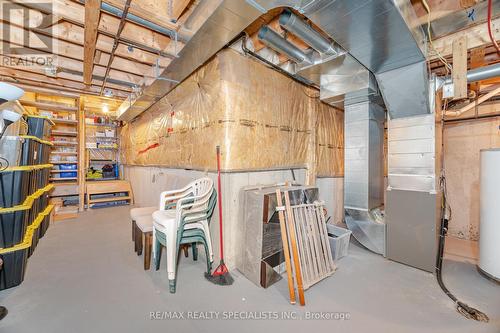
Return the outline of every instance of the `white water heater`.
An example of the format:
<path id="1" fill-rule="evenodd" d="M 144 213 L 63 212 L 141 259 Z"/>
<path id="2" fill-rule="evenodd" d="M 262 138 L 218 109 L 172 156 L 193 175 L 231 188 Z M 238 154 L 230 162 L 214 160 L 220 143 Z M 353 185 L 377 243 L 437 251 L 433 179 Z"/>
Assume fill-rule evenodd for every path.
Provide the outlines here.
<path id="1" fill-rule="evenodd" d="M 488 276 L 500 282 L 500 200 L 500 148 L 495 149 L 485 149 L 480 151 L 480 234 L 479 246 L 480 248 L 479 261 L 479 269 Z"/>

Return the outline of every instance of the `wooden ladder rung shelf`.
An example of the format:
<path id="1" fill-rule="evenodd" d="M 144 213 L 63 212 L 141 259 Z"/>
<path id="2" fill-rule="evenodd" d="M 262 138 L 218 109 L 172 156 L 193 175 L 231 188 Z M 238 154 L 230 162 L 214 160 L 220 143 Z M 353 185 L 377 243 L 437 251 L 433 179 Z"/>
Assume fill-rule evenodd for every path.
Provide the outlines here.
<path id="1" fill-rule="evenodd" d="M 90 182 L 86 183 L 86 196 L 87 208 L 92 208 L 91 205 L 96 203 L 100 203 L 122 201 L 129 201 L 130 205 L 134 203 L 133 194 L 131 186 L 129 182 L 124 180 L 111 180 L 113 181 L 108 181 Z M 102 198 L 91 199 L 91 195 L 106 194 L 113 194 L 116 193 L 128 193 L 124 196 L 113 196 Z"/>

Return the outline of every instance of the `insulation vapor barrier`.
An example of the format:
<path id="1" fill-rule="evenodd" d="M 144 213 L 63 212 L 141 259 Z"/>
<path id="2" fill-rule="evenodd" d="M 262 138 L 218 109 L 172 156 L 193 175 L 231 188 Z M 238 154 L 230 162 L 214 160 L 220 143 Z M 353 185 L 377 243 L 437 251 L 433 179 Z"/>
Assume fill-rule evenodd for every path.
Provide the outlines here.
<path id="1" fill-rule="evenodd" d="M 222 151 L 221 167 L 225 171 L 238 171 L 291 168 L 316 167 L 319 176 L 341 176 L 343 172 L 343 112 L 320 102 L 317 91 L 302 85 L 232 50 L 224 50 L 203 66 L 152 107 L 121 130 L 121 160 L 128 165 L 148 165 L 216 171 L 215 147 L 220 144 Z"/>

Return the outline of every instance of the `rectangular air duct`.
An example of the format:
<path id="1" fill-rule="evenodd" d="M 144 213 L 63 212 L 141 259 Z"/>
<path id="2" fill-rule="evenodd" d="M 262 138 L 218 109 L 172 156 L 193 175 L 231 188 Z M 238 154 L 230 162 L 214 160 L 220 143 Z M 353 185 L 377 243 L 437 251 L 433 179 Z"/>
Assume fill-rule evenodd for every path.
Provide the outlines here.
<path id="1" fill-rule="evenodd" d="M 345 104 L 344 109 L 344 141 L 344 205 L 346 222 L 353 235 L 359 242 L 372 251 L 381 254 L 385 254 L 385 225 L 383 219 L 378 219 L 373 213 L 377 208 L 383 205 L 384 182 L 383 175 L 383 145 L 385 112 L 383 108 L 372 100 L 369 96 L 365 96 L 365 100 L 352 104 Z"/>
<path id="2" fill-rule="evenodd" d="M 383 108 L 377 104 L 371 101 L 367 101 L 354 104 L 345 105 L 344 124 L 345 141 L 344 174 L 345 193 L 344 196 L 344 205 L 346 209 L 351 209 L 367 211 L 380 206 L 383 204 L 383 190 L 384 186 L 383 177 L 383 147 L 384 125 L 385 113 Z"/>

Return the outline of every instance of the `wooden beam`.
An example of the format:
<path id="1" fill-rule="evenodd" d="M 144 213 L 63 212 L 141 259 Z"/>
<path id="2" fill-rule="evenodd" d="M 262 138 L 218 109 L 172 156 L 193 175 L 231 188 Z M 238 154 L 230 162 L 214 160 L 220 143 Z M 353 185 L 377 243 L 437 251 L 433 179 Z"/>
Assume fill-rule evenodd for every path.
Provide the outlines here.
<path id="1" fill-rule="evenodd" d="M 179 25 L 180 23 L 179 32 L 182 36 L 192 37 L 207 20 L 217 8 L 220 4 L 220 0 L 202 0 L 204 1 L 199 1 L 195 4 L 191 5 L 186 12 L 178 20 Z"/>
<path id="2" fill-rule="evenodd" d="M 468 57 L 467 40 L 467 36 L 465 35 L 454 40 L 452 44 L 453 52 L 453 66 L 452 75 L 454 94 L 454 99 L 460 99 L 467 98 L 467 61 Z"/>
<path id="3" fill-rule="evenodd" d="M 120 71 L 136 75 L 141 77 L 146 76 L 153 77 L 152 66 L 136 62 L 136 61 L 126 59 L 116 56 L 112 64 L 111 68 Z M 84 56 L 87 52 L 87 48 L 69 42 L 53 39 L 52 38 L 52 43 L 57 46 L 54 50 L 54 55 L 62 56 L 84 62 L 83 71 L 85 75 L 85 65 Z M 27 39 L 31 40 L 37 38 L 35 33 L 17 26 L 9 25 L 10 30 L 9 39 L 9 43 L 29 48 L 31 46 L 27 44 Z M 102 66 L 106 66 L 109 58 L 109 53 L 102 53 L 100 59 L 96 64 Z M 0 35 L 0 41 L 4 41 L 3 36 Z M 40 50 L 36 48 L 31 47 L 32 50 Z M 27 34 L 29 38 L 23 38 Z M 89 81 L 85 82 L 84 83 L 89 84 Z M 41 50 L 40 53 L 44 53 Z M 93 65 L 94 63 L 89 64 Z"/>
<path id="4" fill-rule="evenodd" d="M 458 11 L 463 10 L 472 6 L 476 4 L 479 1 L 475 0 L 448 1 L 442 0 L 427 0 L 427 2 L 431 11 L 431 21 L 447 16 Z M 421 24 L 427 24 L 427 18 L 428 14 L 423 5 L 421 1 L 413 1 L 413 7 Z"/>
<path id="5" fill-rule="evenodd" d="M 84 210 L 84 204 L 86 181 L 86 167 L 85 163 L 86 159 L 85 154 L 86 154 L 85 143 L 86 134 L 85 133 L 85 119 L 84 104 L 84 100 L 81 96 L 78 101 L 78 139 L 78 173 L 79 205 L 79 210 L 82 211 Z"/>
<path id="6" fill-rule="evenodd" d="M 8 0 L 23 6 L 27 6 L 43 12 L 52 14 L 60 18 L 83 27 L 85 24 L 85 8 L 81 3 L 68 0 L 53 0 L 52 3 L 26 3 L 25 0 Z M 139 44 L 147 46 L 160 51 L 166 50 L 169 45 L 172 41 L 169 36 L 156 32 L 140 25 L 127 22 L 123 30 L 122 36 L 122 41 L 128 40 Z M 98 33 L 113 37 L 118 29 L 120 19 L 115 16 L 106 13 L 102 13 L 101 18 L 99 22 Z M 178 49 L 180 50 L 184 44 L 178 41 Z"/>
<path id="7" fill-rule="evenodd" d="M 92 80 L 93 67 L 94 63 L 94 57 L 96 49 L 97 36 L 99 23 L 100 14 L 101 0 L 87 0 L 85 3 L 85 20 L 84 43 L 84 58 L 83 81 L 86 85 L 90 85 Z"/>
<path id="8" fill-rule="evenodd" d="M 30 32 L 30 38 L 38 38 L 37 35 L 52 37 L 54 45 L 58 45 L 55 51 L 62 52 L 66 49 L 71 47 L 77 50 L 78 55 L 83 61 L 84 32 L 84 28 L 66 21 L 59 21 L 49 28 L 38 28 L 34 27 L 28 28 L 18 20 L 14 14 L 9 17 L 4 17 L 0 22 L 5 28 L 7 24 L 11 25 L 10 29 L 13 35 L 8 39 L 18 39 L 17 44 L 22 44 L 24 40 L 19 38 L 22 34 Z M 136 47 L 129 49 L 128 45 L 120 43 L 115 53 L 117 59 L 129 60 L 129 64 L 123 68 L 135 69 L 138 66 L 153 66 L 158 60 L 161 67 L 166 68 L 171 61 L 171 57 L 161 56 L 158 51 L 154 52 L 154 50 L 149 51 Z M 101 52 L 106 56 L 111 52 L 113 45 L 113 38 L 102 34 L 98 34 L 96 46 L 96 53 Z M 99 60 L 95 62 L 99 63 Z"/>
<path id="9" fill-rule="evenodd" d="M 471 109 L 489 99 L 499 94 L 500 94 L 500 86 L 497 86 L 495 89 L 484 95 L 480 97 L 476 100 L 457 110 L 449 110 L 445 111 L 445 115 L 448 116 L 452 116 L 457 117 L 461 115 Z"/>
<path id="10" fill-rule="evenodd" d="M 85 86 L 81 81 L 81 77 L 73 78 L 75 77 L 65 73 L 59 73 L 57 78 L 46 76 L 43 70 L 34 68 L 22 68 L 24 69 L 5 67 L 0 67 L 0 76 L 7 78 L 11 78 L 13 81 L 38 87 L 62 90 L 80 93 L 93 94 L 98 93 L 102 81 L 98 81 L 90 87 Z M 110 84 L 106 84 L 112 91 L 115 96 L 124 97 L 128 96 L 131 90 L 118 89 Z"/>
<path id="11" fill-rule="evenodd" d="M 182 14 L 186 9 L 187 7 L 191 2 L 191 0 L 167 0 L 166 2 L 168 7 L 167 8 L 168 12 L 167 10 L 168 16 L 169 16 L 171 21 L 173 21 L 177 22 L 177 21 Z M 164 2 L 166 1 L 161 1 Z"/>
<path id="12" fill-rule="evenodd" d="M 61 90 L 46 88 L 34 86 L 28 84 L 18 83 L 13 82 L 13 84 L 21 88 L 27 92 L 37 93 L 42 94 L 49 94 L 55 96 L 67 97 L 72 98 L 77 98 L 81 95 L 78 93 L 74 93 L 68 92 L 64 90 Z"/>
<path id="13" fill-rule="evenodd" d="M 144 77 L 136 74 L 128 73 L 118 70 L 112 69 L 109 74 L 109 78 L 129 84 L 138 85 L 149 84 L 155 79 L 152 77 Z M 61 56 L 58 56 L 56 65 L 58 70 L 58 75 L 62 72 L 66 72 L 76 74 L 82 77 L 79 81 L 83 82 L 83 61 L 73 59 Z M 93 73 L 96 76 L 103 78 L 107 69 L 103 66 L 95 65 Z M 8 56 L 10 55 L 1 54 L 5 58 L 9 58 L 15 61 L 22 61 L 24 56 L 14 55 Z M 43 66 L 29 66 L 44 70 Z M 7 67 L 18 67 L 15 65 L 3 64 Z"/>
<path id="14" fill-rule="evenodd" d="M 442 56 L 446 57 L 452 54 L 452 41 L 466 34 L 468 38 L 468 48 L 474 48 L 490 44 L 491 42 L 488 35 L 487 25 L 486 23 L 482 23 L 446 36 L 441 37 L 435 40 L 433 40 L 433 44 L 437 51 L 439 51 Z M 494 35 L 498 35 L 500 32 L 500 18 L 492 20 L 492 31 Z M 437 55 L 433 55 L 428 58 L 428 60 L 432 60 L 437 59 Z"/>
<path id="15" fill-rule="evenodd" d="M 21 99 L 20 102 L 22 105 L 31 107 L 35 107 L 39 109 L 50 110 L 62 111 L 69 112 L 75 112 L 79 109 L 77 107 L 68 105 L 60 104 L 38 101 L 27 100 Z"/>
<path id="16" fill-rule="evenodd" d="M 173 22 L 171 17 L 168 14 L 168 0 L 144 0 L 140 1 L 132 2 L 130 8 L 130 13 L 154 23 L 164 28 L 172 30 L 177 30 L 179 27 L 179 25 Z M 119 8 L 123 8 L 126 0 L 104 0 L 104 2 Z"/>
<path id="17" fill-rule="evenodd" d="M 131 4 L 130 9 L 130 13 L 170 30 L 178 30 L 179 28 L 177 21 L 185 11 L 192 1 L 193 0 L 142 0 Z M 104 0 L 104 2 L 119 8 L 123 8 L 126 0 Z"/>

